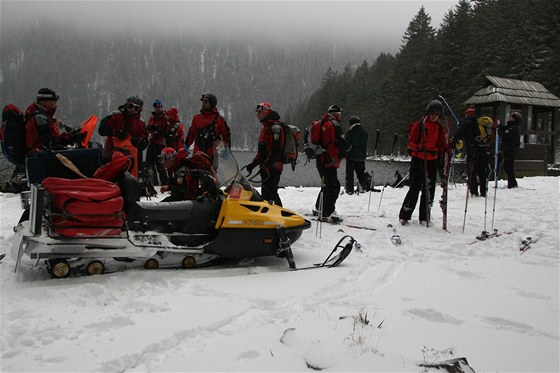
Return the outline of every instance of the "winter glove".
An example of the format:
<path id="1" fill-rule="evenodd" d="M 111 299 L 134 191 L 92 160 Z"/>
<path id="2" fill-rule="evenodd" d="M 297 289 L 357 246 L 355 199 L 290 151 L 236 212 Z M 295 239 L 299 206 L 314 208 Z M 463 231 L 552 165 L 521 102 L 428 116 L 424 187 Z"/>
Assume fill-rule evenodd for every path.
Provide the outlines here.
<path id="1" fill-rule="evenodd" d="M 133 137 L 131 140 L 131 144 L 135 147 L 140 150 L 144 150 L 147 146 L 148 145 L 146 141 L 146 140 L 143 139 L 139 137 Z"/>
<path id="2" fill-rule="evenodd" d="M 255 164 L 251 163 L 243 167 L 248 171 L 248 174 L 251 174 L 255 166 Z"/>
<path id="3" fill-rule="evenodd" d="M 314 151 L 311 147 L 306 147 L 305 146 L 304 151 L 306 155 L 308 160 L 311 159 L 315 159 L 316 155 Z"/>
<path id="4" fill-rule="evenodd" d="M 118 131 L 114 131 L 114 136 L 115 136 L 120 140 L 124 140 L 128 134 L 129 133 L 125 130 L 116 130 Z"/>

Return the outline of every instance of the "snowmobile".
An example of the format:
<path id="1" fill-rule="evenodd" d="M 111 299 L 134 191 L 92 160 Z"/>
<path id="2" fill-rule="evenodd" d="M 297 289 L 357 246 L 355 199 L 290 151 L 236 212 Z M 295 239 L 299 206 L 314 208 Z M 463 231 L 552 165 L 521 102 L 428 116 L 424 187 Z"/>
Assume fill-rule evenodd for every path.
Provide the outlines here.
<path id="1" fill-rule="evenodd" d="M 143 267 L 147 269 L 166 268 L 191 268 L 205 266 L 221 258 L 239 259 L 266 256 L 274 256 L 287 259 L 290 268 L 296 268 L 290 245 L 301 237 L 303 231 L 311 226 L 310 222 L 297 213 L 265 201 L 240 171 L 236 161 L 229 149 L 219 140 L 214 145 L 214 160 L 213 165 L 217 179 L 215 196 L 205 195 L 194 200 L 174 202 L 140 201 L 141 192 L 136 178 L 126 172 L 115 185 L 119 191 L 123 200 L 122 209 L 113 209 L 109 214 L 87 211 L 84 207 L 61 212 L 57 207 L 57 196 L 47 191 L 44 185 L 31 184 L 30 211 L 29 220 L 24 221 L 14 228 L 16 232 L 11 256 L 16 260 L 16 273 L 24 255 L 37 261 L 35 265 L 44 260 L 52 278 L 62 278 L 74 274 L 94 275 L 136 267 Z M 74 193 L 74 197 L 84 197 Z"/>

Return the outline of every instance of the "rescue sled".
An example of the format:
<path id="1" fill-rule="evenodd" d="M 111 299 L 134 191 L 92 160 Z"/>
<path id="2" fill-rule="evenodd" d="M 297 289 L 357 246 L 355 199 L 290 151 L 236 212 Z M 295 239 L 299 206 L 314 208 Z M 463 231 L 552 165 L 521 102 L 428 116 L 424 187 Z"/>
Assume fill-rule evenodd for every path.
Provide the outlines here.
<path id="1" fill-rule="evenodd" d="M 184 267 L 192 268 L 206 265 L 219 258 L 248 258 L 266 256 L 286 258 L 291 268 L 296 268 L 290 245 L 301 237 L 303 231 L 311 226 L 311 222 L 296 213 L 265 201 L 242 174 L 230 150 L 220 140 L 214 143 L 214 164 L 220 189 L 214 195 L 202 196 L 196 200 L 175 202 L 153 202 L 139 201 L 141 193 L 137 179 L 126 172 L 116 184 L 98 179 L 85 179 L 71 180 L 48 178 L 41 183 L 31 185 L 30 219 L 17 225 L 12 254 L 18 271 L 23 255 L 37 261 L 35 266 L 44 260 L 52 277 L 61 278 L 78 273 L 93 275 L 135 267 L 143 267 L 147 269 Z"/>

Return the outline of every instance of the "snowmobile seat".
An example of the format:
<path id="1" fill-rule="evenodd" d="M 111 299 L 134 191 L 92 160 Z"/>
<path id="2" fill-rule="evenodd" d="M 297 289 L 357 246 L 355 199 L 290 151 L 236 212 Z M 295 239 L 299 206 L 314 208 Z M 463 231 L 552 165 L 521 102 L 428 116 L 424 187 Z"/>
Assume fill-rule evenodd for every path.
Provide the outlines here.
<path id="1" fill-rule="evenodd" d="M 192 234 L 202 234 L 213 233 L 218 213 L 218 207 L 215 202 L 207 198 L 203 198 L 198 200 L 180 201 L 172 202 L 137 202 L 130 204 L 127 213 L 127 219 L 130 230 L 137 231 L 154 231 L 164 233 L 171 233 L 176 232 Z"/>
<path id="2" fill-rule="evenodd" d="M 121 190 L 122 195 L 127 205 L 130 205 L 140 200 L 142 193 L 138 179 L 136 178 L 128 172 L 124 172 L 118 179 L 117 183 Z"/>

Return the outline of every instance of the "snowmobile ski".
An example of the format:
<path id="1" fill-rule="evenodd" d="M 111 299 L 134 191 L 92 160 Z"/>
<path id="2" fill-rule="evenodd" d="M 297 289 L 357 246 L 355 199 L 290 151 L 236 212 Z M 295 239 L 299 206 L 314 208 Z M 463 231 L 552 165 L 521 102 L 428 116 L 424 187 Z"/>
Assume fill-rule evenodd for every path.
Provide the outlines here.
<path id="1" fill-rule="evenodd" d="M 358 247 L 359 245 L 355 239 L 352 236 L 346 235 L 340 239 L 324 262 L 322 263 L 313 264 L 312 266 L 296 268 L 292 268 L 291 270 L 302 270 L 324 268 L 331 268 L 336 267 L 342 263 L 348 256 L 351 252 L 354 247 Z M 333 254 L 340 248 L 341 250 L 339 253 L 333 256 Z M 346 244 L 342 242 L 347 241 Z"/>
<path id="2" fill-rule="evenodd" d="M 4 258 L 6 254 L 4 253 L 5 254 L 0 254 L 0 260 L 1 262 Z"/>

